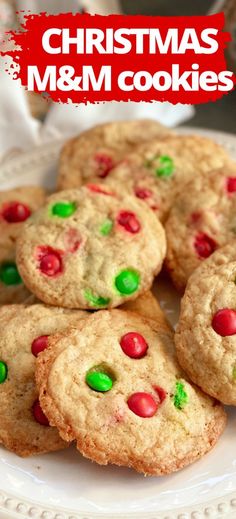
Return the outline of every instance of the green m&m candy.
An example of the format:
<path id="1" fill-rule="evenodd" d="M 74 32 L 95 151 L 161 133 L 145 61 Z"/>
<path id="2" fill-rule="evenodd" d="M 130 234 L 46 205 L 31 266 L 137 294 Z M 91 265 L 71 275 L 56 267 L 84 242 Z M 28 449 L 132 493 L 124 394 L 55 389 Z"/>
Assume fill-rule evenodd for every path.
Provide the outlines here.
<path id="1" fill-rule="evenodd" d="M 0 278 L 1 282 L 8 286 L 21 284 L 22 280 L 19 274 L 16 264 L 13 262 L 5 262 L 0 265 Z"/>
<path id="2" fill-rule="evenodd" d="M 100 228 L 100 233 L 104 236 L 105 236 L 109 235 L 112 230 L 113 226 L 113 221 L 109 218 L 103 222 L 103 223 Z"/>
<path id="3" fill-rule="evenodd" d="M 84 296 L 85 298 L 92 306 L 97 307 L 107 306 L 109 304 L 110 300 L 110 298 L 105 298 L 101 296 L 96 296 L 88 289 L 84 292 Z"/>
<path id="4" fill-rule="evenodd" d="M 153 158 L 149 159 L 145 162 L 145 166 L 150 169 L 151 168 L 155 168 L 155 172 L 156 176 L 166 178 L 170 176 L 174 173 L 174 163 L 173 159 L 169 156 L 168 155 L 164 155 L 160 156 L 156 155 Z"/>
<path id="5" fill-rule="evenodd" d="M 172 175 L 174 171 L 174 163 L 172 158 L 168 156 L 164 156 L 164 155 L 160 157 L 159 158 L 159 166 L 155 171 L 156 175 L 159 177 L 168 177 Z"/>
<path id="6" fill-rule="evenodd" d="M 184 384 L 182 382 L 178 381 L 176 383 L 175 395 L 174 393 L 173 399 L 174 405 L 177 409 L 181 410 L 184 408 L 188 401 L 188 396 L 185 390 Z"/>
<path id="7" fill-rule="evenodd" d="M 138 272 L 134 270 L 130 269 L 126 269 L 122 271 L 121 271 L 115 279 L 115 285 L 117 289 L 121 294 L 126 295 L 130 295 L 137 291 L 139 287 L 140 283 L 140 276 Z"/>
<path id="8" fill-rule="evenodd" d="M 112 389 L 113 385 L 113 381 L 111 377 L 105 373 L 100 371 L 92 370 L 87 373 L 86 378 L 86 382 L 89 387 L 94 390 L 100 392 L 106 392 Z"/>
<path id="9" fill-rule="evenodd" d="M 58 202 L 53 205 L 51 210 L 53 215 L 62 218 L 67 218 L 74 214 L 74 213 L 76 210 L 76 204 L 73 202 Z"/>
<path id="10" fill-rule="evenodd" d="M 6 380 L 8 371 L 7 365 L 4 363 L 6 362 L 0 361 L 0 384 L 1 384 Z"/>
<path id="11" fill-rule="evenodd" d="M 236 366 L 234 365 L 232 372 L 232 376 L 234 381 L 236 381 Z"/>

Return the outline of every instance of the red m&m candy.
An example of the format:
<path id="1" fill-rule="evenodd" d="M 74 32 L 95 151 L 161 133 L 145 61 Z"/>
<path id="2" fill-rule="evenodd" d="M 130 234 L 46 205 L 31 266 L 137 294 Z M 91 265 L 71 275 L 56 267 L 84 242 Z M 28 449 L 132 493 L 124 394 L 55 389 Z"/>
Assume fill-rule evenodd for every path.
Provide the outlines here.
<path id="1" fill-rule="evenodd" d="M 74 253 L 80 248 L 82 241 L 81 237 L 77 229 L 71 228 L 69 228 L 69 229 L 65 231 L 64 238 L 64 242 L 66 251 L 71 252 L 69 253 Z"/>
<path id="2" fill-rule="evenodd" d="M 141 228 L 140 222 L 139 221 L 134 213 L 126 211 L 121 211 L 118 216 L 117 219 L 118 224 L 120 225 L 127 231 L 134 234 L 139 232 Z"/>
<path id="3" fill-rule="evenodd" d="M 190 224 L 199 224 L 199 223 L 202 218 L 202 213 L 199 211 L 195 211 L 197 212 L 193 212 L 190 217 Z"/>
<path id="4" fill-rule="evenodd" d="M 45 255 L 42 259 L 40 263 L 40 268 L 43 273 L 48 276 L 51 277 L 61 272 L 61 260 L 59 256 L 53 253 L 52 253 Z"/>
<path id="5" fill-rule="evenodd" d="M 33 414 L 35 419 L 40 425 L 49 426 L 49 422 L 40 405 L 39 400 L 35 401 L 32 408 Z"/>
<path id="6" fill-rule="evenodd" d="M 145 200 L 151 197 L 152 195 L 152 191 L 146 188 L 141 188 L 137 187 L 136 189 L 135 187 L 135 194 L 137 198 Z"/>
<path id="7" fill-rule="evenodd" d="M 37 253 L 37 257 L 39 261 L 39 267 L 42 273 L 50 277 L 53 277 L 62 273 L 62 261 L 60 252 L 48 246 L 43 246 L 38 248 Z"/>
<path id="8" fill-rule="evenodd" d="M 228 176 L 226 185 L 228 193 L 232 193 L 236 192 L 236 177 L 229 177 Z"/>
<path id="9" fill-rule="evenodd" d="M 212 326 L 215 332 L 220 335 L 223 336 L 230 336 L 236 334 L 236 311 L 232 309 L 226 308 L 225 308 L 216 312 L 212 320 Z"/>
<path id="10" fill-rule="evenodd" d="M 120 343 L 122 349 L 125 354 L 130 357 L 135 359 L 139 359 L 145 356 L 146 353 L 148 348 L 148 345 L 143 336 L 138 333 L 134 332 L 131 332 L 126 334 L 121 338 Z"/>
<path id="11" fill-rule="evenodd" d="M 42 335 L 44 336 L 40 336 L 33 341 L 32 344 L 31 349 L 32 353 L 36 358 L 39 354 L 39 353 L 43 351 L 47 348 L 48 344 L 48 335 Z"/>
<path id="12" fill-rule="evenodd" d="M 7 204 L 6 204 L 3 209 L 1 214 L 5 221 L 9 223 L 17 223 L 24 222 L 31 215 L 31 211 L 28 206 L 22 203 L 18 202 L 11 202 Z"/>
<path id="13" fill-rule="evenodd" d="M 154 386 L 154 390 L 155 390 L 158 396 L 160 404 L 165 400 L 166 396 L 166 392 L 162 387 L 158 386 Z"/>
<path id="14" fill-rule="evenodd" d="M 195 237 L 194 246 L 194 247 L 200 259 L 201 258 L 206 258 L 210 256 L 216 249 L 217 245 L 215 241 L 205 233 L 200 233 Z"/>
<path id="15" fill-rule="evenodd" d="M 156 412 L 158 408 L 158 406 L 151 394 L 143 392 L 138 392 L 133 394 L 132 394 L 127 401 L 129 409 L 135 414 L 141 417 L 146 418 L 153 417 Z"/>
<path id="16" fill-rule="evenodd" d="M 100 153 L 95 156 L 95 160 L 97 164 L 97 176 L 99 176 L 101 178 L 106 178 L 109 173 L 114 166 L 114 164 L 113 159 L 109 156 L 105 154 Z"/>
<path id="17" fill-rule="evenodd" d="M 86 187 L 92 192 L 100 194 L 107 196 L 114 196 L 114 193 L 110 192 L 111 191 L 106 190 L 100 186 L 95 184 L 87 184 Z"/>

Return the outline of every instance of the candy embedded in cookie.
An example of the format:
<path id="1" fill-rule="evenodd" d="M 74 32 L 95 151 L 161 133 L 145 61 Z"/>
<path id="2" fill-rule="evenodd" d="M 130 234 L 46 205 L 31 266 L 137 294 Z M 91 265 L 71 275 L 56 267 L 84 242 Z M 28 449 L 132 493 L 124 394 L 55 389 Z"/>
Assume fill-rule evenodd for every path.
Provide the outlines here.
<path id="1" fill-rule="evenodd" d="M 36 357 L 43 351 L 48 347 L 48 335 L 42 335 L 33 340 L 31 347 L 32 354 Z"/>
<path id="2" fill-rule="evenodd" d="M 104 465 L 110 463 L 131 467 L 146 474 L 159 475 L 170 473 L 187 465 L 205 454 L 215 444 L 225 425 L 225 415 L 222 407 L 186 380 L 177 363 L 173 345 L 173 334 L 161 314 L 160 309 L 155 309 L 157 320 L 150 320 L 134 313 L 118 310 L 95 312 L 73 329 L 49 338 L 49 346 L 37 359 L 36 375 L 40 404 L 52 424 L 57 427 L 63 439 L 77 442 L 77 448 L 85 457 Z"/>
<path id="3" fill-rule="evenodd" d="M 153 170 L 154 174 L 158 177 L 162 177 L 167 178 L 174 174 L 175 169 L 174 162 L 174 161 L 170 156 L 166 155 L 155 155 L 155 156 L 151 158 L 146 160 L 145 165 L 147 168 Z"/>
<path id="4" fill-rule="evenodd" d="M 115 163 L 112 157 L 111 158 L 108 154 L 102 153 L 96 153 L 94 157 L 94 162 L 95 176 L 96 176 L 100 178 L 106 178 L 109 173 L 115 166 Z"/>
<path id="5" fill-rule="evenodd" d="M 83 133 L 67 142 L 62 150 L 60 159 L 59 170 L 58 186 L 59 190 L 79 187 L 92 179 L 98 182 L 109 177 L 112 171 L 126 156 L 126 155 L 134 150 L 138 144 L 148 141 L 154 138 L 159 139 L 163 138 L 171 134 L 170 130 L 154 120 L 141 119 L 132 121 L 118 121 L 96 126 Z"/>
<path id="6" fill-rule="evenodd" d="M 227 175 L 227 163 L 229 163 L 229 159 L 225 150 L 217 144 L 211 140 L 203 137 L 191 135 L 171 135 L 163 139 L 150 139 L 148 143 L 140 144 L 133 152 L 128 155 L 114 168 L 110 171 L 108 176 L 103 181 L 106 186 L 111 188 L 115 193 L 123 193 L 124 189 L 129 193 L 144 201 L 148 207 L 152 209 L 161 221 L 165 222 L 171 208 L 181 194 L 184 193 L 188 194 L 188 189 L 185 190 L 185 186 L 199 176 L 204 179 L 211 170 L 218 168 L 223 167 Z M 228 187 L 232 189 L 233 180 Z"/>
<path id="7" fill-rule="evenodd" d="M 8 223 L 19 223 L 23 222 L 28 219 L 31 214 L 31 211 L 29 207 L 25 204 L 23 204 L 19 202 L 8 202 L 2 205 L 1 213 L 1 217 Z"/>
<path id="8" fill-rule="evenodd" d="M 228 162 L 224 167 L 210 172 L 205 177 L 197 176 L 186 188 L 176 201 L 171 211 L 168 219 L 165 225 L 167 240 L 167 246 L 166 266 L 174 283 L 179 290 L 183 292 L 189 278 L 196 268 L 204 261 L 213 254 L 215 250 L 231 241 L 235 237 L 236 221 L 235 223 L 236 200 L 236 193 L 233 188 L 234 182 L 236 186 L 236 164 Z"/>
<path id="9" fill-rule="evenodd" d="M 194 247 L 196 252 L 199 257 L 204 259 L 208 257 L 216 250 L 217 246 L 216 242 L 210 237 L 207 235 L 203 233 L 199 233 L 195 236 L 194 241 Z"/>
<path id="10" fill-rule="evenodd" d="M 86 375 L 86 382 L 89 387 L 94 390 L 100 392 L 106 392 L 111 390 L 113 385 L 113 378 L 107 373 L 106 372 L 102 366 L 98 366 L 89 370 Z"/>
<path id="11" fill-rule="evenodd" d="M 65 448 L 67 444 L 62 441 L 56 429 L 49 427 L 49 422 L 40 405 L 34 378 L 36 360 L 48 346 L 48 339 L 51 334 L 61 332 L 68 327 L 75 326 L 79 320 L 86 317 L 86 312 L 69 311 L 58 308 L 36 304 L 31 306 L 19 305 L 3 306 L 0 310 L 0 324 L 1 328 L 0 347 L 0 441 L 5 447 L 21 456 L 27 456 Z"/>
<path id="12" fill-rule="evenodd" d="M 13 244 L 21 232 L 22 224 L 29 219 L 32 213 L 36 210 L 45 202 L 46 194 L 44 190 L 41 187 L 27 186 L 5 191 L 0 191 L 0 220 L 1 228 L 0 245 L 9 246 Z"/>
<path id="13" fill-rule="evenodd" d="M 127 295 L 131 295 L 137 291 L 139 287 L 140 281 L 140 275 L 137 271 L 130 269 L 125 269 L 118 274 L 115 279 L 115 285 L 119 293 L 126 296 Z"/>
<path id="14" fill-rule="evenodd" d="M 225 308 L 217 311 L 214 315 L 212 321 L 212 326 L 215 332 L 223 337 L 228 336 L 235 335 L 236 333 L 236 310 L 227 308 Z"/>
<path id="15" fill-rule="evenodd" d="M 127 403 L 130 410 L 135 414 L 140 417 L 145 418 L 149 418 L 155 415 L 157 411 L 158 407 L 158 406 L 152 395 L 148 393 L 142 392 L 137 392 L 139 393 L 134 393 L 128 398 Z"/>
<path id="16" fill-rule="evenodd" d="M 18 270 L 15 259 L 15 245 L 9 245 L 2 248 L 0 245 L 0 304 L 23 303 L 30 294 L 24 285 Z"/>
<path id="17" fill-rule="evenodd" d="M 40 404 L 38 400 L 36 400 L 33 405 L 32 407 L 32 411 L 35 421 L 41 425 L 44 426 L 48 427 L 50 425 L 48 420 L 46 416 L 43 412 L 41 408 Z"/>
<path id="18" fill-rule="evenodd" d="M 226 404 L 236 405 L 236 361 L 236 288 L 235 284 L 236 276 L 236 244 L 235 240 L 216 251 L 196 269 L 189 280 L 181 305 L 181 312 L 175 338 L 178 358 L 180 363 L 191 379 L 207 393 Z"/>
<path id="19" fill-rule="evenodd" d="M 236 192 L 236 175 L 233 177 L 227 177 L 226 182 L 226 186 L 228 194 L 230 195 Z"/>
<path id="20" fill-rule="evenodd" d="M 117 221 L 118 225 L 119 225 L 128 232 L 135 234 L 139 232 L 141 228 L 141 227 L 140 223 L 135 213 L 130 212 L 126 211 L 122 211 L 118 214 Z"/>
<path id="21" fill-rule="evenodd" d="M 93 190 L 89 185 L 77 190 L 64 191 L 53 195 L 47 200 L 47 204 L 31 217 L 30 221 L 25 223 L 24 230 L 17 243 L 17 263 L 20 274 L 26 285 L 40 300 L 53 305 L 71 308 L 96 309 L 118 306 L 127 300 L 136 298 L 150 287 L 156 274 L 160 271 L 166 250 L 164 230 L 155 215 L 140 200 L 130 196 L 117 197 L 112 195 L 107 187 L 93 184 Z"/>
<path id="22" fill-rule="evenodd" d="M 58 202 L 53 205 L 51 209 L 53 217 L 54 216 L 56 216 L 60 218 L 68 218 L 73 215 L 76 210 L 76 204 L 72 202 Z"/>
<path id="23" fill-rule="evenodd" d="M 0 384 L 4 383 L 7 377 L 8 369 L 7 364 L 5 362 L 1 361 L 0 362 Z"/>
<path id="24" fill-rule="evenodd" d="M 20 276 L 16 265 L 15 262 L 9 261 L 5 261 L 1 263 L 0 268 L 0 279 L 3 284 L 7 286 L 13 286 L 17 285 L 22 284 L 22 281 Z"/>
<path id="25" fill-rule="evenodd" d="M 135 332 L 129 332 L 122 337 L 120 341 L 121 349 L 122 347 L 123 352 L 131 358 L 135 358 L 138 359 L 144 357 L 146 354 L 148 349 L 148 345 L 143 336 Z"/>
<path id="26" fill-rule="evenodd" d="M 62 254 L 60 251 L 56 250 L 51 247 L 47 246 L 39 246 L 36 251 L 36 256 L 38 263 L 38 268 L 44 276 L 53 277 L 60 275 L 63 272 Z"/>

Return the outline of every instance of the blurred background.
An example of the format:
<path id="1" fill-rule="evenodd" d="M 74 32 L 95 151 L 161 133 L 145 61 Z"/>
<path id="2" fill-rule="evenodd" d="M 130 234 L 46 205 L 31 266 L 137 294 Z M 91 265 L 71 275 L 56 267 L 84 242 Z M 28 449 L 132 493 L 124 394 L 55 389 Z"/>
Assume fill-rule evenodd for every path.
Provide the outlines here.
<path id="1" fill-rule="evenodd" d="M 226 18 L 226 30 L 230 31 L 232 35 L 232 42 L 229 47 L 229 51 L 227 55 L 228 69 L 236 71 L 236 0 L 174 0 L 83 0 L 0 0 L 0 42 L 1 40 L 1 33 L 9 27 L 14 28 L 19 21 L 14 14 L 17 8 L 25 9 L 29 8 L 34 12 L 39 12 L 45 10 L 49 12 L 76 11 L 83 8 L 90 10 L 90 12 L 116 12 L 120 8 L 125 14 L 135 14 L 158 15 L 164 16 L 173 15 L 200 15 L 224 10 Z M 195 115 L 186 123 L 192 126 L 215 129 L 229 132 L 236 133 L 236 89 L 216 102 L 210 102 L 205 105 L 200 105 L 195 107 Z M 38 117 L 43 120 L 48 109 L 49 103 L 36 94 L 29 93 L 28 98 L 33 116 Z"/>
<path id="2" fill-rule="evenodd" d="M 228 67 L 233 67 L 236 72 L 236 0 L 232 0 L 227 2 L 207 0 L 179 0 L 175 1 L 171 0 L 122 0 L 121 3 L 123 11 L 128 14 L 138 14 L 157 15 L 170 16 L 193 15 L 202 15 L 206 14 L 210 11 L 222 10 L 224 8 L 227 19 L 226 23 L 228 31 L 230 30 L 234 39 L 234 46 L 231 44 L 231 53 L 232 57 L 228 56 Z M 196 107 L 196 113 L 189 123 L 193 126 L 203 127 L 236 133 L 236 89 L 234 91 L 225 96 L 221 100 L 207 104 L 207 110 L 205 105 L 200 105 Z"/>

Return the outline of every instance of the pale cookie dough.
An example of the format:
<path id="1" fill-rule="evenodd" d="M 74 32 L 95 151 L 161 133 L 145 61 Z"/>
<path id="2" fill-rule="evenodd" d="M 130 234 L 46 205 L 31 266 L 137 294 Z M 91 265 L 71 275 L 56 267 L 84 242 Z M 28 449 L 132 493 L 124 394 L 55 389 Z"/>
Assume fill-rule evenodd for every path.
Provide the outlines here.
<path id="1" fill-rule="evenodd" d="M 192 380 L 206 392 L 226 404 L 236 405 L 236 278 L 236 240 L 235 240 L 216 252 L 195 270 L 188 283 L 185 294 L 182 300 L 180 318 L 175 337 L 177 352 L 179 361 Z"/>
<path id="2" fill-rule="evenodd" d="M 167 248 L 166 266 L 177 289 L 183 292 L 189 277 L 196 268 L 219 247 L 225 245 L 236 236 L 236 164 L 230 163 L 218 170 L 210 172 L 202 178 L 197 178 L 187 185 L 183 193 L 176 201 L 165 226 L 168 247 Z"/>
<path id="3" fill-rule="evenodd" d="M 155 320 L 156 322 L 171 328 L 171 326 L 168 320 L 163 312 L 159 303 L 157 299 L 150 290 L 140 296 L 136 299 L 123 304 L 119 309 L 127 311 L 135 312 L 142 316 L 146 318 Z"/>
<path id="4" fill-rule="evenodd" d="M 33 306 L 17 305 L 4 306 L 0 310 L 0 325 L 1 329 L 0 348 L 0 441 L 8 449 L 21 456 L 28 456 L 57 450 L 65 448 L 67 444 L 63 442 L 55 428 L 50 427 L 38 401 L 38 392 L 35 385 L 34 374 L 35 370 L 36 356 L 47 344 L 49 334 L 61 331 L 76 324 L 78 320 L 85 318 L 86 312 L 69 311 L 58 308 L 52 308 L 38 304 Z"/>
<path id="5" fill-rule="evenodd" d="M 20 234 L 22 228 L 22 224 L 30 217 L 32 213 L 45 203 L 46 195 L 44 188 L 33 186 L 25 186 L 6 191 L 0 191 L 0 245 L 6 246 L 7 245 L 12 245 Z"/>
<path id="6" fill-rule="evenodd" d="M 17 264 L 21 275 L 27 287 L 41 300 L 49 304 L 71 308 L 94 309 L 117 306 L 130 299 L 134 299 L 151 287 L 154 277 L 161 269 L 166 250 L 164 230 L 156 217 L 143 203 L 130 196 L 120 199 L 104 186 L 89 185 L 78 190 L 70 190 L 58 193 L 48 198 L 46 205 L 32 216 L 29 222 L 25 224 L 24 229 L 17 243 Z"/>
<path id="7" fill-rule="evenodd" d="M 60 157 L 58 185 L 59 190 L 78 187 L 95 177 L 97 182 L 108 175 L 111 169 L 115 167 L 127 154 L 134 150 L 137 145 L 143 142 L 148 141 L 154 138 L 162 138 L 172 133 L 170 130 L 154 120 L 143 119 L 131 121 L 117 121 L 96 126 L 68 141 L 63 148 Z"/>
<path id="8" fill-rule="evenodd" d="M 173 335 L 170 329 L 163 323 L 141 317 L 134 313 L 119 310 L 97 312 L 78 324 L 76 329 L 50 338 L 49 347 L 37 360 L 36 379 L 39 391 L 41 405 L 51 424 L 57 427 L 63 439 L 77 442 L 77 447 L 84 456 L 102 465 L 110 463 L 131 467 L 147 475 L 164 475 L 180 469 L 204 455 L 214 446 L 225 427 L 226 417 L 222 406 L 204 394 L 186 380 L 176 361 L 173 344 Z"/>
<path id="9" fill-rule="evenodd" d="M 229 161 L 226 151 L 220 146 L 213 141 L 204 137 L 192 135 L 188 135 L 180 136 L 172 135 L 163 139 L 156 139 L 137 147 L 133 153 L 126 156 L 122 162 L 106 176 L 103 182 L 116 192 L 121 194 L 127 192 L 143 200 L 155 213 L 161 221 L 165 221 L 168 215 L 170 209 L 178 197 L 180 193 L 185 192 L 185 184 L 199 176 L 205 176 L 210 170 L 222 167 Z"/>

